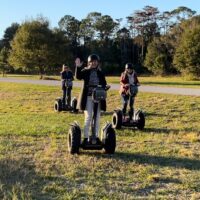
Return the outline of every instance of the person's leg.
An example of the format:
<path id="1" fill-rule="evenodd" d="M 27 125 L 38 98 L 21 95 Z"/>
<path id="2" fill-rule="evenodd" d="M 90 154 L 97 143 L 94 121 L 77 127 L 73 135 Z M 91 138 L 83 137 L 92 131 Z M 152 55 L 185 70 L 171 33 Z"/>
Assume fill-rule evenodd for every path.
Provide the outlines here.
<path id="1" fill-rule="evenodd" d="M 63 87 L 62 92 L 63 90 L 63 97 L 62 101 L 63 107 L 65 107 L 66 101 L 66 95 L 67 91 L 66 93 L 66 87 Z"/>
<path id="2" fill-rule="evenodd" d="M 97 138 L 99 137 L 99 133 L 100 123 L 100 113 L 101 115 L 100 103 L 99 103 L 97 112 L 96 121 L 95 133 Z"/>
<path id="3" fill-rule="evenodd" d="M 135 97 L 134 96 L 130 96 L 129 101 L 129 108 L 130 106 L 129 115 L 130 119 L 132 119 L 134 111 L 134 103 Z"/>
<path id="4" fill-rule="evenodd" d="M 67 89 L 67 105 L 69 108 L 71 101 L 71 88 L 69 86 Z"/>
<path id="5" fill-rule="evenodd" d="M 92 115 L 93 105 L 92 97 L 88 96 L 90 97 L 87 97 L 87 100 L 86 107 L 84 111 L 85 116 L 84 127 L 84 137 L 87 138 L 89 137 L 89 131 L 92 119 Z"/>
<path id="6" fill-rule="evenodd" d="M 126 95 L 121 95 L 122 103 L 122 112 L 124 116 L 126 115 L 126 111 L 128 102 L 128 96 Z"/>

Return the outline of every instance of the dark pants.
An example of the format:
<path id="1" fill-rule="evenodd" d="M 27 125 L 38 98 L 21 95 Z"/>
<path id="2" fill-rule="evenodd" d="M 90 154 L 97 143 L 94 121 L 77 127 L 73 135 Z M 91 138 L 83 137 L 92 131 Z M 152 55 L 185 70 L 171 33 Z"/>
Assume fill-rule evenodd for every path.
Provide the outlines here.
<path id="1" fill-rule="evenodd" d="M 132 118 L 134 111 L 134 103 L 135 97 L 133 96 L 127 95 L 123 95 L 123 94 L 121 95 L 122 99 L 122 110 L 124 117 L 126 114 L 127 106 L 129 103 L 129 109 L 130 107 L 129 113 L 129 117 Z"/>
<path id="2" fill-rule="evenodd" d="M 70 106 L 71 98 L 71 92 L 72 88 L 70 87 L 64 87 L 62 88 L 63 92 L 63 106 L 64 108 L 67 103 L 67 106 Z"/>

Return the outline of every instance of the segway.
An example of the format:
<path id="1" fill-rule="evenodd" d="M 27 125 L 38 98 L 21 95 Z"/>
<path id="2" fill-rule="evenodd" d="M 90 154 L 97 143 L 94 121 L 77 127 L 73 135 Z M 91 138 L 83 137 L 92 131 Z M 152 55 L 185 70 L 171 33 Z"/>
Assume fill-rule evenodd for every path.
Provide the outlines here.
<path id="1" fill-rule="evenodd" d="M 65 98 L 64 102 L 65 101 L 64 103 L 63 100 L 61 97 L 59 97 L 55 99 L 54 106 L 54 111 L 58 112 L 65 111 L 70 111 L 75 113 L 78 112 L 77 105 L 77 101 L 76 97 L 73 97 L 70 103 L 70 104 L 69 106 Z M 68 87 L 72 87 L 72 80 L 70 79 L 65 79 L 65 86 Z"/>
<path id="2" fill-rule="evenodd" d="M 77 98 L 75 97 L 72 98 L 71 103 L 69 106 L 66 102 L 66 99 L 64 103 L 63 104 L 63 99 L 60 97 L 59 97 L 55 99 L 54 106 L 54 111 L 57 112 L 66 111 L 70 111 L 76 113 L 78 112 L 77 105 Z"/>
<path id="3" fill-rule="evenodd" d="M 112 116 L 112 127 L 115 129 L 121 129 L 122 126 L 131 127 L 136 127 L 140 130 L 143 130 L 145 126 L 145 116 L 142 110 L 140 110 L 140 109 L 133 112 L 134 111 L 129 111 L 129 115 L 123 115 L 123 114 L 122 110 L 118 109 L 116 110 L 114 110 L 114 112 Z M 129 90 L 129 94 L 133 96 L 136 96 L 138 92 L 138 86 L 140 85 L 130 85 Z"/>
<path id="4" fill-rule="evenodd" d="M 112 118 L 112 127 L 115 129 L 121 129 L 122 126 L 131 127 L 136 127 L 140 130 L 143 130 L 145 126 L 145 116 L 142 110 L 138 110 L 133 114 L 132 118 L 129 116 L 123 116 L 122 110 L 118 109 L 119 110 L 114 110 L 114 112 Z"/>
<path id="5" fill-rule="evenodd" d="M 72 124 L 70 124 L 71 126 L 69 130 L 69 135 L 68 140 L 69 138 L 68 145 L 68 149 L 71 154 L 79 153 L 79 149 L 81 148 L 84 150 L 102 150 L 104 147 L 105 153 L 112 154 L 115 152 L 116 142 L 116 137 L 114 129 L 112 128 L 112 124 L 107 122 L 102 129 L 101 133 L 101 137 L 100 141 L 97 142 L 96 138 L 95 129 L 98 105 L 99 105 L 100 101 L 106 99 L 106 92 L 109 88 L 111 86 L 107 86 L 104 88 L 100 85 L 98 86 L 94 86 L 93 94 L 92 96 L 94 104 L 93 109 L 93 116 L 91 126 L 91 133 L 87 144 L 81 143 L 81 129 L 79 125 L 76 121 Z"/>

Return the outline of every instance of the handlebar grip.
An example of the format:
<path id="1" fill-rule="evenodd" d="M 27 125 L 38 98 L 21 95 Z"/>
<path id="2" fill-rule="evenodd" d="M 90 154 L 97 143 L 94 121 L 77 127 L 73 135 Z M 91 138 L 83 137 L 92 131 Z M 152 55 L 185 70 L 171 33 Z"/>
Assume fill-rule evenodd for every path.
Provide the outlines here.
<path id="1" fill-rule="evenodd" d="M 102 85 L 86 85 L 89 87 L 99 87 L 105 89 L 107 91 L 109 88 L 110 90 L 110 85 L 106 85 L 104 88 Z"/>

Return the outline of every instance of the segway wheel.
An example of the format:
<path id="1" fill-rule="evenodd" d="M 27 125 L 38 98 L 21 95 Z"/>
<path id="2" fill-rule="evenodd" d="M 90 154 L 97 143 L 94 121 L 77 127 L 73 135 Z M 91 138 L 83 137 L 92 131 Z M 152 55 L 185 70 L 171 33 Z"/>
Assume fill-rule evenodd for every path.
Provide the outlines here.
<path id="1" fill-rule="evenodd" d="M 115 153 L 116 143 L 116 136 L 115 131 L 112 127 L 111 125 L 107 130 L 104 131 L 106 131 L 105 134 L 105 141 L 104 145 L 105 153 L 109 154 L 113 154 Z"/>
<path id="2" fill-rule="evenodd" d="M 60 99 L 56 99 L 54 105 L 54 111 L 58 112 L 62 111 L 62 100 Z"/>
<path id="3" fill-rule="evenodd" d="M 73 112 L 78 112 L 77 105 L 77 99 L 74 97 L 71 102 L 72 113 Z"/>
<path id="4" fill-rule="evenodd" d="M 81 142 L 81 130 L 79 126 L 77 125 L 72 125 L 69 130 L 68 139 L 68 149 L 70 154 L 77 154 L 79 153 L 79 149 Z"/>
<path id="5" fill-rule="evenodd" d="M 122 111 L 121 110 L 117 110 L 115 111 L 114 112 L 112 118 L 112 127 L 115 129 L 121 129 L 122 123 Z"/>
<path id="6" fill-rule="evenodd" d="M 137 128 L 140 130 L 143 130 L 145 125 L 145 117 L 143 112 L 141 110 L 138 114 L 137 124 Z"/>

